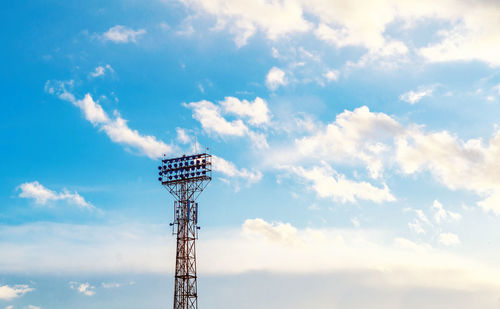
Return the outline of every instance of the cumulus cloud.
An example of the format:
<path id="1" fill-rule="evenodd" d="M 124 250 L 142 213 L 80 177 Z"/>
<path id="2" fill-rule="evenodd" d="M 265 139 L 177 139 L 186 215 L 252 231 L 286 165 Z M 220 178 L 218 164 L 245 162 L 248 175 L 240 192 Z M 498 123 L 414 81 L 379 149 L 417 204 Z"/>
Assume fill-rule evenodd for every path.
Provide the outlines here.
<path id="1" fill-rule="evenodd" d="M 104 65 L 106 66 L 97 66 L 94 71 L 90 73 L 90 76 L 94 78 L 98 77 L 103 76 L 105 75 L 108 70 L 108 72 L 112 72 L 114 71 L 112 67 L 108 64 Z"/>
<path id="2" fill-rule="evenodd" d="M 312 189 L 321 197 L 330 197 L 343 203 L 348 202 L 355 202 L 358 200 L 366 200 L 373 201 L 378 203 L 386 201 L 396 201 L 395 197 L 390 192 L 389 188 L 384 184 L 384 188 L 378 188 L 367 182 L 356 182 L 348 179 L 343 175 L 337 172 L 324 162 L 322 166 L 315 166 L 309 170 L 301 167 L 292 167 L 291 170 L 297 175 L 307 180 L 312 182 Z"/>
<path id="3" fill-rule="evenodd" d="M 269 89 L 273 91 L 277 89 L 278 87 L 287 85 L 288 83 L 285 72 L 282 70 L 276 67 L 272 67 L 269 71 L 266 76 L 266 85 Z"/>
<path id="4" fill-rule="evenodd" d="M 206 100 L 184 104 L 185 107 L 193 110 L 193 118 L 199 121 L 205 132 L 222 137 L 228 136 L 231 137 L 248 137 L 255 148 L 260 149 L 269 148 L 265 134 L 254 131 L 240 118 L 229 121 L 221 113 L 231 114 L 248 119 L 249 125 L 260 125 L 269 122 L 270 114 L 267 104 L 263 99 L 257 97 L 253 103 L 245 100 L 240 100 L 233 97 L 226 97 L 224 101 L 220 101 L 218 105 Z"/>
<path id="5" fill-rule="evenodd" d="M 137 38 L 145 34 L 147 30 L 141 29 L 135 30 L 131 28 L 121 25 L 117 25 L 112 27 L 102 35 L 103 40 L 107 41 L 111 41 L 115 43 L 126 43 L 131 42 L 136 43 Z"/>
<path id="6" fill-rule="evenodd" d="M 237 45 L 241 46 L 246 44 L 249 38 L 260 30 L 271 40 L 276 40 L 286 35 L 299 34 L 312 31 L 318 39 L 332 44 L 338 48 L 350 46 L 359 46 L 368 49 L 366 60 L 376 58 L 377 54 L 392 57 L 408 53 L 408 48 L 403 42 L 395 40 L 386 33 L 388 27 L 397 20 L 405 25 L 405 30 L 411 31 L 426 21 L 431 20 L 444 21 L 437 32 L 440 38 L 437 42 L 429 41 L 427 46 L 415 47 L 415 51 L 427 60 L 432 62 L 481 60 L 494 66 L 500 65 L 496 52 L 500 47 L 498 37 L 500 22 L 495 13 L 500 10 L 500 5 L 494 1 L 483 0 L 472 3 L 456 1 L 446 1 L 437 6 L 434 1 L 426 0 L 415 3 L 411 1 L 385 0 L 367 1 L 357 0 L 353 1 L 343 0 L 328 1 L 320 0 L 305 0 L 276 2 L 233 0 L 215 0 L 211 1 L 189 0 L 182 3 L 199 13 L 203 12 L 214 16 L 217 20 L 217 29 L 227 29 L 234 34 Z"/>
<path id="7" fill-rule="evenodd" d="M 41 309 L 41 307 L 33 305 L 29 305 L 25 308 L 30 309 Z"/>
<path id="8" fill-rule="evenodd" d="M 204 130 L 210 133 L 222 136 L 245 136 L 248 132 L 248 127 L 239 119 L 231 121 L 227 121 L 221 114 L 220 107 L 211 102 L 204 100 L 197 102 L 192 102 L 185 105 L 187 107 L 193 110 L 193 118 L 199 121 Z"/>
<path id="9" fill-rule="evenodd" d="M 371 112 L 367 107 L 361 107 L 338 114 L 335 121 L 324 126 L 319 125 L 310 135 L 295 139 L 293 145 L 274 148 L 265 159 L 267 164 L 276 168 L 292 164 L 303 166 L 315 164 L 319 161 L 324 161 L 329 164 L 336 163 L 362 164 L 366 167 L 373 179 L 379 179 L 384 169 L 388 167 L 396 168 L 404 174 L 416 174 L 427 170 L 446 187 L 452 190 L 465 190 L 474 192 L 482 199 L 476 204 L 489 212 L 500 214 L 500 169 L 496 159 L 500 156 L 500 131 L 496 131 L 489 140 L 476 139 L 462 140 L 446 131 L 433 132 L 425 130 L 425 126 L 410 124 L 404 126 L 387 114 Z M 458 216 L 449 214 L 450 218 L 458 218 Z"/>
<path id="10" fill-rule="evenodd" d="M 68 101 L 82 110 L 86 119 L 96 127 L 105 132 L 112 141 L 123 145 L 129 149 L 135 150 L 141 154 L 153 158 L 157 158 L 165 154 L 171 154 L 174 150 L 174 146 L 166 144 L 155 137 L 150 135 L 142 135 L 136 130 L 129 128 L 125 119 L 124 120 L 116 110 L 112 118 L 105 112 L 100 104 L 93 99 L 91 95 L 87 93 L 82 100 L 77 100 L 73 94 L 66 89 L 72 86 L 72 81 L 67 82 L 55 81 L 48 81 L 45 86 L 45 89 L 48 93 L 56 95 L 63 100 Z"/>
<path id="11" fill-rule="evenodd" d="M 2 285 L 4 286 L 0 286 L 0 299 L 3 300 L 11 300 L 22 296 L 25 294 L 34 290 L 34 288 L 32 288 L 27 285 L 16 285 L 12 286 L 6 285 Z"/>
<path id="12" fill-rule="evenodd" d="M 460 240 L 457 235 L 456 235 L 452 233 L 441 233 L 439 236 L 439 242 L 444 245 L 447 246 L 456 246 L 461 244 Z"/>
<path id="13" fill-rule="evenodd" d="M 403 172 L 409 174 L 416 173 L 423 170 L 428 170 L 442 183 L 447 187 L 453 190 L 460 189 L 471 190 L 485 198 L 477 204 L 484 209 L 500 215 L 500 166 L 496 163 L 500 153 L 500 131 L 495 133 L 486 145 L 481 139 L 472 139 L 464 141 L 446 131 L 436 132 L 424 132 L 420 127 L 413 127 L 404 134 L 398 137 L 397 144 L 396 159 Z"/>
<path id="14" fill-rule="evenodd" d="M 91 296 L 95 295 L 95 287 L 90 285 L 88 282 L 84 283 L 82 283 L 71 281 L 69 284 L 70 288 L 77 291 L 82 294 L 87 296 Z"/>
<path id="15" fill-rule="evenodd" d="M 291 1 L 279 2 L 253 1 L 250 2 L 241 0 L 234 1 L 222 0 L 217 0 L 208 2 L 197 0 L 190 0 L 183 3 L 198 11 L 204 11 L 216 16 L 217 20 L 218 29 L 229 28 L 231 33 L 235 35 L 235 43 L 240 47 L 245 45 L 250 37 L 251 37 L 260 29 L 264 31 L 270 39 L 276 39 L 291 32 L 303 32 L 311 28 L 311 24 L 302 18 L 302 9 L 299 4 Z"/>
<path id="16" fill-rule="evenodd" d="M 272 157 L 272 161 L 279 162 L 280 158 L 286 158 L 287 161 L 316 160 L 323 160 L 331 162 L 353 162 L 360 161 L 365 163 L 372 177 L 377 178 L 381 175 L 383 168 L 383 160 L 384 156 L 390 149 L 389 144 L 393 143 L 393 138 L 404 131 L 404 128 L 396 121 L 386 114 L 371 112 L 368 107 L 364 106 L 351 111 L 345 111 L 337 116 L 335 121 L 329 124 L 326 127 L 317 129 L 312 135 L 296 139 L 292 148 L 288 150 L 280 150 L 278 154 Z"/>
<path id="17" fill-rule="evenodd" d="M 240 100 L 234 97 L 227 97 L 219 103 L 223 108 L 226 113 L 248 118 L 251 125 L 259 125 L 268 123 L 270 120 L 270 111 L 267 105 L 266 101 L 259 97 L 256 97 L 254 101 L 250 102 L 246 100 Z"/>
<path id="18" fill-rule="evenodd" d="M 21 191 L 18 197 L 25 198 L 29 198 L 34 199 L 37 204 L 44 205 L 48 202 L 53 201 L 64 200 L 77 205 L 82 208 L 84 208 L 92 210 L 96 208 L 88 202 L 80 195 L 76 192 L 70 192 L 64 188 L 62 192 L 56 192 L 49 189 L 40 184 L 38 181 L 28 182 L 22 184 L 18 187 Z"/>
<path id="19" fill-rule="evenodd" d="M 431 96 L 434 90 L 434 86 L 430 86 L 428 87 L 421 87 L 416 91 L 412 90 L 406 93 L 403 94 L 398 98 L 402 101 L 404 101 L 413 105 L 414 104 L 418 103 L 420 100 L 426 96 Z"/>

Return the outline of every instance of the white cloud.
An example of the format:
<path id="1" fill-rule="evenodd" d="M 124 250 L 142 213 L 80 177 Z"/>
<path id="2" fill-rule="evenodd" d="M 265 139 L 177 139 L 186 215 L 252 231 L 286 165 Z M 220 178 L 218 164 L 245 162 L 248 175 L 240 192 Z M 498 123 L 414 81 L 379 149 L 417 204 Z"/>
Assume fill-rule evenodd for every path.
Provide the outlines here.
<path id="1" fill-rule="evenodd" d="M 445 220 L 454 221 L 458 221 L 463 217 L 458 213 L 452 212 L 444 209 L 443 205 L 438 201 L 436 199 L 433 203 L 432 208 L 434 212 L 434 220 L 438 223 L 440 223 Z"/>
<path id="2" fill-rule="evenodd" d="M 22 296 L 25 294 L 34 290 L 34 288 L 31 288 L 27 285 L 16 285 L 12 286 L 6 285 L 2 285 L 4 286 L 0 286 L 0 299 L 3 300 L 11 300 Z"/>
<path id="3" fill-rule="evenodd" d="M 199 121 L 205 131 L 222 136 L 228 135 L 229 136 L 243 136 L 248 133 L 248 129 L 241 119 L 232 121 L 228 121 L 220 114 L 221 112 L 219 107 L 213 103 L 205 100 L 197 102 L 192 102 L 185 105 L 187 107 L 193 110 L 193 118 Z"/>
<path id="4" fill-rule="evenodd" d="M 204 130 L 208 133 L 223 137 L 225 136 L 240 137 L 248 137 L 256 149 L 264 149 L 269 147 L 266 137 L 263 133 L 258 133 L 253 131 L 240 119 L 229 121 L 220 114 L 224 112 L 248 118 L 251 124 L 261 124 L 268 121 L 270 115 L 266 104 L 264 100 L 258 98 L 252 103 L 245 100 L 241 101 L 235 98 L 227 97 L 224 101 L 219 102 L 222 107 L 206 100 L 184 104 L 184 106 L 193 110 L 193 118 L 199 121 Z"/>
<path id="5" fill-rule="evenodd" d="M 407 211 L 415 212 L 414 213 L 418 216 L 413 221 L 408 223 L 408 227 L 414 232 L 417 234 L 424 234 L 427 232 L 424 228 L 424 222 L 427 227 L 433 227 L 432 223 L 430 221 L 422 209 L 415 209 L 407 208 L 402 211 L 408 212 Z"/>
<path id="6" fill-rule="evenodd" d="M 270 112 L 266 101 L 259 97 L 256 97 L 254 101 L 250 102 L 246 100 L 240 100 L 234 97 L 225 97 L 224 101 L 221 101 L 220 104 L 223 108 L 226 113 L 230 114 L 234 114 L 241 117 L 245 117 L 249 118 L 249 123 L 252 125 L 259 125 L 268 123 L 270 120 Z"/>
<path id="7" fill-rule="evenodd" d="M 269 38 L 276 39 L 292 32 L 302 32 L 307 30 L 311 27 L 310 23 L 304 20 L 302 16 L 302 10 L 299 4 L 291 1 L 278 2 L 256 1 L 232 0 L 215 0 L 211 1 L 191 0 L 183 2 L 196 11 L 204 11 L 216 16 L 217 20 L 218 29 L 228 28 L 235 37 L 235 41 L 238 47 L 245 45 L 250 37 L 254 35 L 259 29 L 265 32 Z"/>
<path id="8" fill-rule="evenodd" d="M 123 145 L 151 158 L 157 158 L 165 154 L 171 154 L 174 150 L 174 146 L 166 144 L 153 136 L 147 135 L 141 135 L 138 131 L 129 128 L 126 120 L 122 118 L 116 110 L 114 113 L 114 119 L 111 119 L 99 103 L 94 101 L 91 95 L 87 93 L 82 100 L 76 100 L 75 96 L 65 88 L 72 86 L 73 82 L 49 81 L 45 84 L 45 89 L 48 93 L 57 95 L 61 99 L 70 102 L 82 110 L 86 119 L 101 130 L 105 132 L 112 141 Z"/>
<path id="9" fill-rule="evenodd" d="M 106 66 L 97 66 L 94 71 L 90 73 L 90 76 L 94 78 L 98 77 L 103 76 L 105 75 L 106 71 L 112 72 L 114 71 L 112 67 L 108 64 L 104 65 Z"/>
<path id="10" fill-rule="evenodd" d="M 186 130 L 178 127 L 176 128 L 177 136 L 177 140 L 182 143 L 185 144 L 187 144 L 191 142 L 191 138 L 190 137 L 186 132 Z"/>
<path id="11" fill-rule="evenodd" d="M 327 72 L 322 75 L 330 82 L 331 81 L 338 81 L 340 75 L 340 71 L 336 70 L 328 70 Z"/>
<path id="12" fill-rule="evenodd" d="M 73 94 L 67 91 L 66 87 L 72 86 L 72 82 L 57 82 L 47 82 L 45 88 L 48 93 L 57 95 L 59 98 L 70 102 L 84 111 L 86 119 L 105 132 L 112 141 L 119 143 L 137 150 L 142 154 L 154 159 L 166 154 L 171 154 L 174 150 L 174 146 L 168 145 L 152 136 L 142 135 L 137 131 L 129 128 L 125 120 L 115 111 L 114 115 L 114 119 L 111 119 L 98 103 L 96 103 L 88 93 L 83 100 L 76 100 Z M 220 135 L 233 135 L 240 136 L 240 134 L 248 135 L 256 147 L 268 147 L 267 142 L 264 135 L 250 131 L 246 125 L 240 120 L 229 122 L 224 119 L 220 114 L 220 108 L 214 104 L 208 101 L 192 102 L 184 105 L 194 110 L 193 117 L 201 122 L 203 128 L 209 132 L 214 132 Z M 245 179 L 250 183 L 258 182 L 262 177 L 262 173 L 237 168 L 234 164 L 216 156 L 213 156 L 214 169 L 228 177 Z M 178 138 L 182 138 L 186 141 L 187 136 L 186 132 L 178 128 Z M 262 112 L 260 111 L 255 114 L 251 114 L 253 118 L 261 120 Z M 257 99 L 254 104 L 262 110 L 263 108 Z M 237 109 L 231 111 L 235 113 L 244 113 Z M 244 100 L 241 104 L 248 104 Z"/>
<path id="13" fill-rule="evenodd" d="M 90 94 L 87 93 L 82 100 L 78 100 L 71 102 L 76 106 L 80 108 L 84 112 L 85 118 L 95 126 L 101 124 L 106 123 L 110 121 L 109 117 L 99 104 L 94 101 Z"/>
<path id="14" fill-rule="evenodd" d="M 352 111 L 345 111 L 337 116 L 335 121 L 322 128 L 318 129 L 314 134 L 296 140 L 292 149 L 285 150 L 281 150 L 276 154 L 270 157 L 273 162 L 281 163 L 281 159 L 286 159 L 287 162 L 305 160 L 323 160 L 332 162 L 353 162 L 360 161 L 365 163 L 372 177 L 377 178 L 381 175 L 383 168 L 383 160 L 384 156 L 390 149 L 389 144 L 393 142 L 394 137 L 403 132 L 402 126 L 396 121 L 387 115 L 382 113 L 372 113 L 365 105 Z"/>
<path id="15" fill-rule="evenodd" d="M 425 223 L 430 224 L 430 221 L 429 220 L 423 211 L 419 209 L 415 209 L 417 210 L 414 210 L 418 217 L 418 219 Z"/>
<path id="16" fill-rule="evenodd" d="M 477 205 L 496 214 L 500 214 L 500 167 L 497 163 L 497 159 L 500 155 L 500 130 L 496 131 L 489 140 L 476 139 L 462 140 L 446 131 L 433 132 L 425 130 L 424 126 L 410 124 L 405 127 L 385 113 L 374 113 L 364 106 L 351 111 L 345 111 L 337 116 L 335 121 L 325 126 L 318 125 L 311 135 L 296 139 L 291 146 L 274 147 L 264 159 L 266 165 L 277 168 L 292 164 L 304 166 L 315 164 L 320 160 L 328 163 L 357 164 L 361 163 L 366 167 L 374 179 L 380 178 L 385 167 L 397 168 L 405 174 L 414 174 L 424 171 L 430 171 L 433 176 L 451 191 L 460 189 L 474 192 L 482 199 Z"/>
<path id="17" fill-rule="evenodd" d="M 438 239 L 440 243 L 446 246 L 456 246 L 461 244 L 460 240 L 457 235 L 456 235 L 452 233 L 442 233 L 439 235 L 439 239 Z"/>
<path id="18" fill-rule="evenodd" d="M 89 283 L 81 283 L 72 281 L 68 283 L 71 289 L 76 290 L 80 293 L 87 296 L 91 296 L 95 295 L 95 287 L 90 285 Z"/>
<path id="19" fill-rule="evenodd" d="M 263 174 L 259 171 L 250 171 L 246 168 L 238 169 L 233 163 L 223 159 L 223 158 L 213 155 L 212 158 L 212 162 L 214 171 L 221 173 L 227 177 L 236 178 L 241 178 L 245 180 L 249 183 L 255 183 L 261 180 Z"/>
<path id="20" fill-rule="evenodd" d="M 396 201 L 395 197 L 391 193 L 385 183 L 383 188 L 376 187 L 367 182 L 356 182 L 348 179 L 343 175 L 338 173 L 325 163 L 321 166 L 315 166 L 311 169 L 308 170 L 301 167 L 292 167 L 291 170 L 300 177 L 312 182 L 312 187 L 320 197 L 330 197 L 335 200 L 339 200 L 343 203 L 348 202 L 355 202 L 358 200 L 367 200 L 379 203 L 385 201 Z"/>
<path id="21" fill-rule="evenodd" d="M 124 43 L 133 42 L 135 43 L 137 38 L 145 34 L 146 30 L 142 29 L 134 30 L 128 27 L 121 25 L 117 25 L 112 27 L 106 32 L 102 34 L 103 40 L 107 41 L 107 40 L 111 41 L 115 43 Z"/>
<path id="22" fill-rule="evenodd" d="M 203 240 L 197 244 L 199 275 L 214 274 L 238 274 L 257 271 L 289 274 L 323 274 L 336 271 L 362 273 L 380 272 L 400 275 L 391 278 L 393 285 L 405 287 L 410 283 L 430 287 L 445 287 L 467 291 L 486 286 L 499 290 L 498 271 L 490 260 L 480 260 L 475 254 L 458 254 L 450 252 L 446 248 L 436 249 L 424 243 L 417 243 L 391 234 L 386 231 L 355 229 L 324 229 L 298 228 L 288 223 L 278 222 L 271 223 L 261 219 L 250 219 L 239 229 L 220 229 L 208 228 L 203 230 Z M 137 272 L 163 274 L 172 272 L 173 264 L 164 261 L 175 261 L 175 238 L 164 233 L 169 230 L 168 225 L 140 225 L 128 222 L 120 225 L 77 225 L 54 223 L 36 223 L 13 226 L 0 226 L 1 235 L 0 248 L 2 255 L 0 270 L 15 273 L 37 272 L 63 274 L 111 274 Z M 76 290 L 84 283 L 77 282 L 73 285 Z M 90 286 L 82 289 L 92 291 Z M 493 257 L 499 252 L 493 251 Z"/>
<path id="23" fill-rule="evenodd" d="M 500 154 L 500 131 L 496 132 L 486 145 L 479 139 L 471 139 L 464 142 L 446 131 L 427 133 L 417 126 L 407 130 L 406 134 L 399 137 L 397 143 L 396 159 L 403 172 L 409 174 L 416 173 L 423 170 L 428 170 L 442 183 L 451 190 L 462 189 L 473 191 L 485 198 L 477 204 L 485 210 L 500 214 L 500 167 L 496 161 Z"/>
<path id="24" fill-rule="evenodd" d="M 419 220 L 414 220 L 413 222 L 409 222 L 408 225 L 409 228 L 414 232 L 418 234 L 425 234 L 425 231 L 421 224 Z"/>
<path id="25" fill-rule="evenodd" d="M 262 236 L 267 240 L 278 243 L 284 243 L 288 245 L 297 245 L 302 243 L 302 240 L 298 234 L 298 230 L 289 223 L 280 223 L 282 222 L 269 223 L 259 218 L 254 219 L 247 219 L 242 226 L 243 233 L 251 237 L 256 235 Z"/>
<path id="26" fill-rule="evenodd" d="M 28 309 L 41 309 L 41 307 L 33 305 L 28 305 L 28 306 L 24 308 Z"/>
<path id="27" fill-rule="evenodd" d="M 45 205 L 47 202 L 60 200 L 64 200 L 77 205 L 82 208 L 90 209 L 92 210 L 96 208 L 88 202 L 80 195 L 76 192 L 70 192 L 64 188 L 62 192 L 58 193 L 47 188 L 42 185 L 37 181 L 32 182 L 27 182 L 22 184 L 18 187 L 21 191 L 18 197 L 26 198 L 30 198 L 34 199 L 37 204 Z"/>
<path id="28" fill-rule="evenodd" d="M 276 67 L 272 67 L 269 71 L 266 76 L 266 85 L 269 89 L 273 91 L 277 89 L 278 87 L 287 85 L 288 82 L 284 71 Z"/>
<path id="29" fill-rule="evenodd" d="M 485 0 L 476 1 L 472 3 L 448 0 L 437 5 L 433 0 L 413 1 L 385 0 L 366 1 L 358 0 L 336 0 L 332 1 L 316 0 L 288 0 L 277 2 L 234 0 L 188 0 L 182 2 L 197 13 L 204 12 L 214 16 L 217 20 L 217 29 L 230 29 L 238 46 L 246 44 L 249 38 L 260 30 L 271 40 L 276 40 L 286 35 L 299 34 L 313 30 L 317 38 L 330 43 L 339 48 L 350 46 L 358 46 L 366 48 L 369 56 L 364 60 L 376 58 L 378 53 L 384 57 L 391 53 L 395 56 L 409 52 L 408 48 L 403 42 L 397 41 L 387 34 L 387 28 L 396 21 L 401 22 L 403 31 L 412 31 L 425 22 L 436 20 L 442 25 L 438 30 L 441 40 L 434 42 L 428 41 L 426 48 L 415 47 L 416 51 L 426 59 L 431 62 L 480 60 L 495 66 L 500 65 L 500 60 L 495 52 L 500 49 L 500 40 L 498 40 L 498 32 L 500 21 L 495 13 L 500 9 L 498 2 Z"/>
<path id="30" fill-rule="evenodd" d="M 138 131 L 129 128 L 125 119 L 121 118 L 119 114 L 115 112 L 115 119 L 102 125 L 102 129 L 109 137 L 113 141 L 125 145 L 126 147 L 130 147 L 151 158 L 157 158 L 165 154 L 169 154 L 173 152 L 174 146 L 166 144 L 155 137 L 150 135 L 141 135 Z"/>
<path id="31" fill-rule="evenodd" d="M 420 100 L 426 96 L 431 96 L 434 90 L 434 86 L 429 86 L 431 87 L 421 87 L 416 91 L 412 90 L 406 93 L 403 94 L 398 98 L 402 101 L 404 101 L 413 105 L 414 104 L 418 103 Z"/>

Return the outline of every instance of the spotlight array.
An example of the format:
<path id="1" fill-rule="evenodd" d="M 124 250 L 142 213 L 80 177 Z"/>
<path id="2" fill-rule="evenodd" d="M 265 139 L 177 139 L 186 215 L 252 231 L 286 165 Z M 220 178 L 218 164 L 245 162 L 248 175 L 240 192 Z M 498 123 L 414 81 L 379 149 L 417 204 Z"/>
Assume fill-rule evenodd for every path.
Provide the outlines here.
<path id="1" fill-rule="evenodd" d="M 192 155 L 169 159 L 162 159 L 162 164 L 158 166 L 159 174 L 158 180 L 165 185 L 192 180 L 211 180 L 211 155 L 204 153 L 202 154 Z"/>

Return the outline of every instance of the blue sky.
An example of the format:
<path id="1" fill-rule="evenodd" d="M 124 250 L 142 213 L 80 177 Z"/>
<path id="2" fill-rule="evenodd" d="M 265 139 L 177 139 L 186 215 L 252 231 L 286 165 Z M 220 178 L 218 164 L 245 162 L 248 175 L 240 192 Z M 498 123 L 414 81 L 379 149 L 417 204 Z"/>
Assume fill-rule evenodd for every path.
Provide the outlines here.
<path id="1" fill-rule="evenodd" d="M 270 308 L 280 304 L 289 308 L 338 308 L 415 308 L 498 307 L 498 283 L 500 192 L 500 131 L 497 123 L 500 112 L 500 5 L 493 1 L 446 1 L 438 6 L 432 1 L 300 1 L 159 0 L 155 1 L 35 1 L 7 4 L 0 14 L 3 32 L 1 87 L 3 97 L 0 118 L 0 308 L 159 308 L 171 303 L 174 259 L 174 238 L 170 234 L 173 199 L 157 182 L 156 169 L 161 155 L 176 156 L 208 148 L 214 156 L 214 179 L 199 199 L 201 231 L 198 249 L 200 307 Z M 273 298 L 268 291 L 279 291 Z"/>

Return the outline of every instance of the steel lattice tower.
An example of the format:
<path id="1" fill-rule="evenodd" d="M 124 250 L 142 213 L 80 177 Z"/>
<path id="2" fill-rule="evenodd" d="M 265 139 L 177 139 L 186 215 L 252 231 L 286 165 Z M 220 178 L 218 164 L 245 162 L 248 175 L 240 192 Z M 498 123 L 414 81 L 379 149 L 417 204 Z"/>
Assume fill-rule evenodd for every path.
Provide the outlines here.
<path id="1" fill-rule="evenodd" d="M 198 309 L 197 295 L 196 252 L 196 240 L 198 237 L 198 203 L 196 203 L 196 199 L 205 188 L 211 180 L 212 166 L 211 155 L 204 153 L 194 155 L 168 159 L 164 156 L 161 166 L 159 166 L 159 180 L 162 184 L 175 198 L 174 205 L 174 218 L 173 223 L 169 224 L 173 227 L 173 234 L 177 235 L 176 256 L 174 302 L 173 309 Z"/>

